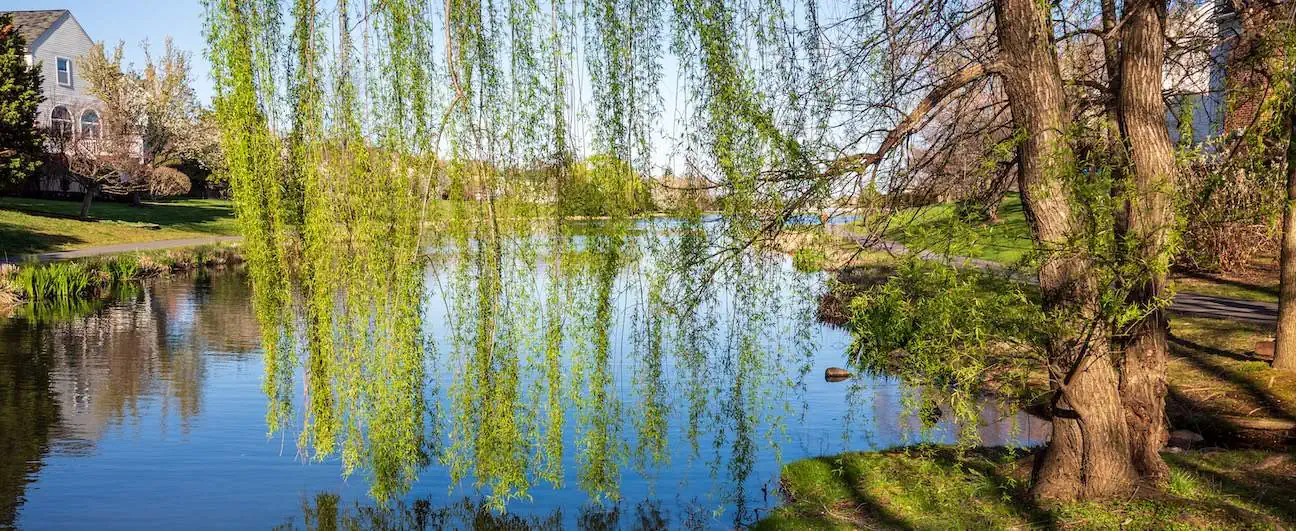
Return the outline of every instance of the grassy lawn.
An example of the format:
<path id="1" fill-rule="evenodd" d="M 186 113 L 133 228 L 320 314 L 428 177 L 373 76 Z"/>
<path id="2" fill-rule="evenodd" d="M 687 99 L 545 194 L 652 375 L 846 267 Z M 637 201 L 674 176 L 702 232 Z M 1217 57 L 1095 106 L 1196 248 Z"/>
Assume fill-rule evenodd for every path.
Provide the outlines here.
<path id="1" fill-rule="evenodd" d="M 106 245 L 236 234 L 237 230 L 230 202 L 224 200 L 190 199 L 146 203 L 140 208 L 121 203 L 99 202 L 91 207 L 91 222 L 74 219 L 80 208 L 80 202 L 8 197 L 0 197 L 0 258 L 35 253 L 68 250 Z"/>
<path id="2" fill-rule="evenodd" d="M 913 248 L 929 250 L 941 254 L 982 259 L 1009 265 L 1016 264 L 1031 251 L 1031 246 L 1029 229 L 1019 197 L 1011 196 L 1000 205 L 1000 223 L 975 225 L 958 222 L 954 217 L 954 204 L 941 204 L 911 209 L 897 213 L 885 235 L 889 239 Z M 1268 257 L 1260 260 L 1243 272 L 1219 275 L 1188 273 L 1174 274 L 1175 289 L 1181 291 L 1237 299 L 1271 302 L 1277 302 L 1278 280 L 1276 258 Z"/>
<path id="3" fill-rule="evenodd" d="M 1044 506 L 1032 502 L 1027 494 L 1031 455 L 999 449 L 980 449 L 963 454 L 948 448 L 935 447 L 848 454 L 797 461 L 783 467 L 781 482 L 786 502 L 755 526 L 760 529 L 1040 529 L 1063 528 L 1094 529 L 1220 529 L 1279 528 L 1296 519 L 1296 454 L 1250 450 L 1171 453 L 1163 454 L 1173 471 L 1167 489 L 1145 487 L 1126 499 Z"/>
<path id="4" fill-rule="evenodd" d="M 1272 338 L 1272 328 L 1228 320 L 1193 318 L 1176 318 L 1171 321 L 1170 360 L 1168 367 L 1168 412 L 1176 428 L 1186 428 L 1204 434 L 1208 440 L 1229 442 L 1264 443 L 1270 438 L 1281 437 L 1278 433 L 1265 431 L 1265 427 L 1275 429 L 1296 427 L 1296 379 L 1289 374 L 1271 368 L 1268 361 L 1260 359 L 1254 352 L 1256 342 Z"/>
<path id="5" fill-rule="evenodd" d="M 954 204 L 941 204 L 911 209 L 897 213 L 893 218 L 892 227 L 886 233 L 887 238 L 917 249 L 924 249 L 943 254 L 989 260 L 1005 264 L 1015 264 L 1031 251 L 1030 229 L 1019 197 L 1013 196 L 1005 199 L 999 209 L 1000 222 L 992 224 L 972 225 L 960 222 L 954 218 Z"/>

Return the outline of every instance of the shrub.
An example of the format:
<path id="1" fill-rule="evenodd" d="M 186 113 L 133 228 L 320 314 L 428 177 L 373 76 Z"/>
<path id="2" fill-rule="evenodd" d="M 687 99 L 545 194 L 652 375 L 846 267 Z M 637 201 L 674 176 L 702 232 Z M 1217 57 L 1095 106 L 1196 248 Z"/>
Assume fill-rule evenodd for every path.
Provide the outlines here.
<path id="1" fill-rule="evenodd" d="M 1182 235 L 1184 247 L 1178 261 L 1179 266 L 1189 270 L 1209 272 L 1235 272 L 1245 269 L 1254 257 L 1277 254 L 1277 240 L 1267 226 L 1259 224 L 1225 223 L 1212 224 L 1188 222 L 1184 228 Z"/>
<path id="2" fill-rule="evenodd" d="M 989 222 L 991 218 L 991 214 L 989 206 L 983 201 L 975 199 L 968 199 L 956 202 L 953 210 L 956 219 L 965 223 L 978 224 Z"/>
<path id="3" fill-rule="evenodd" d="M 1182 167 L 1177 197 L 1182 249 L 1174 264 L 1183 269 L 1216 273 L 1241 271 L 1255 258 L 1277 253 L 1277 231 L 1271 229 L 1281 217 L 1282 200 L 1285 196 L 1285 177 L 1280 166 L 1270 164 L 1271 153 L 1257 145 L 1249 145 L 1232 165 L 1224 158 L 1207 156 L 1196 152 L 1180 155 Z"/>
<path id="4" fill-rule="evenodd" d="M 180 171 L 173 168 L 163 166 L 152 170 L 149 181 L 150 193 L 157 196 L 173 196 L 185 194 L 189 192 L 191 188 L 191 183 L 189 177 Z"/>
<path id="5" fill-rule="evenodd" d="M 802 247 L 795 252 L 793 256 L 793 265 L 796 270 L 804 273 L 817 272 L 823 270 L 827 261 L 826 253 L 821 249 L 814 247 Z"/>

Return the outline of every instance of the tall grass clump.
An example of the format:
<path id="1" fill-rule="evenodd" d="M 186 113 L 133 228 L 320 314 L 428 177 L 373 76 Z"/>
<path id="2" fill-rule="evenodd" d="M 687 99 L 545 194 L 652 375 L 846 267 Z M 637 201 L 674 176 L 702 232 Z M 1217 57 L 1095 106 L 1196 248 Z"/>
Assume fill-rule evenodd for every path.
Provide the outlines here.
<path id="1" fill-rule="evenodd" d="M 141 270 L 138 257 L 133 256 L 119 256 L 110 260 L 105 264 L 105 268 L 112 283 L 116 284 L 134 279 L 139 275 Z"/>
<path id="2" fill-rule="evenodd" d="M 19 294 L 29 301 L 37 301 L 66 299 L 83 295 L 92 285 L 90 272 L 83 264 L 72 262 L 59 262 L 41 266 L 36 266 L 20 268 L 14 278 L 13 282 Z"/>
<path id="3" fill-rule="evenodd" d="M 21 265 L 0 265 L 0 310 L 10 309 L 24 302 L 43 305 L 68 303 L 93 294 L 130 285 L 132 281 L 205 266 L 216 267 L 241 263 L 242 258 L 236 249 L 220 246 L 211 246 L 182 251 L 168 251 L 161 253 L 125 254 L 76 262 L 32 263 Z M 54 314 L 69 313 L 55 310 Z"/>

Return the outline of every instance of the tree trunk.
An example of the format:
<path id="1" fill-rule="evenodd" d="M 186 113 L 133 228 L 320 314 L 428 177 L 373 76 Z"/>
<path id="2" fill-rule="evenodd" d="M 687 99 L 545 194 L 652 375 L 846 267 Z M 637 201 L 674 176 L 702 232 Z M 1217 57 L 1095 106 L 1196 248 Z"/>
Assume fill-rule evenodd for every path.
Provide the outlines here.
<path id="1" fill-rule="evenodd" d="M 98 187 L 92 184 L 83 186 L 84 192 L 80 212 L 80 218 L 87 219 L 93 199 Z"/>
<path id="2" fill-rule="evenodd" d="M 1288 120 L 1292 129 L 1288 145 L 1286 173 L 1287 181 L 1287 196 L 1284 204 L 1283 229 L 1280 256 L 1280 287 L 1278 320 L 1273 364 L 1273 368 L 1289 371 L 1296 371 L 1296 210 L 1296 150 L 1296 105 L 1289 110 Z"/>
<path id="3" fill-rule="evenodd" d="M 1129 450 L 1128 433 L 1118 386 L 1119 379 L 1111 357 L 1109 331 L 1100 313 L 1097 284 L 1091 259 L 1082 252 L 1064 249 L 1079 227 L 1072 215 L 1071 196 L 1065 182 L 1068 173 L 1076 171 L 1076 159 L 1063 132 L 1069 120 L 1062 81 L 1051 36 L 1048 5 L 1031 0 L 995 0 L 996 31 L 1000 45 L 1004 83 L 1015 125 L 1028 134 L 1019 147 L 1018 177 L 1024 205 L 1036 247 L 1049 251 L 1040 267 L 1039 278 L 1044 307 L 1061 325 L 1047 344 L 1051 388 L 1054 393 L 1052 415 L 1053 434 L 1047 449 L 1040 456 L 1035 467 L 1032 494 L 1036 499 L 1059 500 L 1092 499 L 1125 493 L 1132 487 L 1136 477 Z"/>
<path id="4" fill-rule="evenodd" d="M 1127 143 L 1132 170 L 1130 174 L 1131 188 L 1124 217 L 1127 260 L 1137 266 L 1138 275 L 1129 286 L 1128 303 L 1153 309 L 1164 294 L 1169 264 L 1167 244 L 1174 223 L 1173 200 L 1176 173 L 1173 148 L 1166 125 L 1167 110 L 1161 94 L 1164 47 L 1165 0 L 1130 0 L 1125 7 L 1125 18 L 1121 30 L 1121 82 L 1118 97 L 1121 134 Z M 1124 354 L 1120 386 L 1130 432 L 1131 451 L 1136 469 L 1145 479 L 1160 483 L 1168 478 L 1169 469 L 1158 453 L 1168 440 L 1168 425 L 1165 412 L 1167 348 L 1167 322 L 1162 309 L 1156 307 L 1131 326 L 1123 343 Z"/>

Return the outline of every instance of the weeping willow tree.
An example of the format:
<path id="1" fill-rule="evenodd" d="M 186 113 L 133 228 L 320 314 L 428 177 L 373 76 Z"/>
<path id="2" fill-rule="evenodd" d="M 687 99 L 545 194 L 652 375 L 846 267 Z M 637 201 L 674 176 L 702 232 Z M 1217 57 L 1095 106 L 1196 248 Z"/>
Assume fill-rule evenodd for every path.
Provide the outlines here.
<path id="1" fill-rule="evenodd" d="M 620 478 L 628 470 L 647 470 L 669 459 L 669 418 L 682 418 L 691 456 L 739 486 L 745 485 L 760 443 L 777 450 L 787 409 L 771 405 L 798 388 L 809 369 L 811 308 L 805 281 L 761 249 L 798 213 L 819 207 L 840 192 L 823 164 L 837 155 L 804 139 L 826 133 L 825 112 L 778 94 L 802 81 L 807 60 L 784 41 L 788 14 L 778 2 L 627 0 L 448 0 L 436 9 L 412 0 L 372 3 L 343 0 L 206 0 L 207 33 L 216 89 L 215 104 L 263 335 L 270 434 L 293 434 L 303 459 L 340 457 L 344 474 L 363 471 L 379 501 L 403 494 L 429 462 L 444 464 L 455 484 L 471 481 L 497 509 L 543 485 L 560 486 L 571 477 L 596 500 L 618 500 Z M 669 220 L 636 219 L 653 184 L 656 133 L 663 118 L 662 84 L 669 63 L 678 70 L 679 92 L 694 98 L 675 117 L 686 124 L 677 144 L 698 196 L 707 195 L 723 206 L 719 217 L 685 205 Z M 593 194 L 603 221 L 596 228 L 575 217 Z M 742 508 L 749 494 L 738 490 L 717 496 Z M 628 383 L 619 376 L 625 366 L 636 371 Z M 444 324 L 445 338 L 430 332 Z"/>

